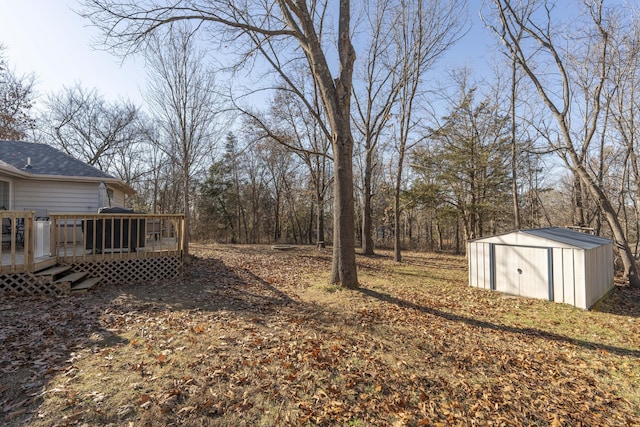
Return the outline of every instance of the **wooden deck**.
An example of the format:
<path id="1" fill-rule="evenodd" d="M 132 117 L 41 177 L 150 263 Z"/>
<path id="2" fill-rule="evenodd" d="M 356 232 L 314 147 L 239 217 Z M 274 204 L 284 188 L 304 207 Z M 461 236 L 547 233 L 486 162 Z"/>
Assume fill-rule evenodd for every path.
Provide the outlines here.
<path id="1" fill-rule="evenodd" d="M 51 221 L 43 222 L 35 221 L 33 212 L 3 211 L 0 215 L 7 222 L 13 224 L 5 233 L 0 251 L 0 273 L 34 272 L 57 263 L 80 263 L 182 256 L 184 244 L 184 217 L 179 215 L 105 214 L 51 214 Z"/>

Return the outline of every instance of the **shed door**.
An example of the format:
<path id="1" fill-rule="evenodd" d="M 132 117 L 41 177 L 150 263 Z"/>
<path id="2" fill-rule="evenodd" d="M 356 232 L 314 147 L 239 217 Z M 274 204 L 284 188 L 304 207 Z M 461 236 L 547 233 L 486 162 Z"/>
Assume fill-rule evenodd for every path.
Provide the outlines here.
<path id="1" fill-rule="evenodd" d="M 536 298 L 549 299 L 549 272 L 548 249 L 537 247 L 524 247 L 495 245 L 495 275 L 496 290 L 510 294 Z"/>

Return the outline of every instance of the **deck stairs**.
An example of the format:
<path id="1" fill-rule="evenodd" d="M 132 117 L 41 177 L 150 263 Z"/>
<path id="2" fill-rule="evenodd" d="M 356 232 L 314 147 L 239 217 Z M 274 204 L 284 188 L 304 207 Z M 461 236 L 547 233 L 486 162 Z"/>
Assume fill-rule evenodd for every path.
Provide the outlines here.
<path id="1" fill-rule="evenodd" d="M 54 266 L 37 272 L 36 271 L 35 275 L 44 279 L 58 287 L 68 294 L 75 294 L 84 293 L 102 280 L 98 277 L 88 277 L 88 272 L 71 272 L 72 266 Z"/>

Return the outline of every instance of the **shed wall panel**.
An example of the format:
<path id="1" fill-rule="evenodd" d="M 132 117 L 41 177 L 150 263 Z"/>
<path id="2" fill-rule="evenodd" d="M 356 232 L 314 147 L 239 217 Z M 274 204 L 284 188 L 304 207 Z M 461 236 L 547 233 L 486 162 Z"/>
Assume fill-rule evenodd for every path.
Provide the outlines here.
<path id="1" fill-rule="evenodd" d="M 573 305 L 580 308 L 587 308 L 586 301 L 586 281 L 585 258 L 587 251 L 583 250 L 577 250 L 577 249 L 573 251 L 574 253 L 574 281 L 575 285 L 574 289 L 575 293 L 575 301 Z"/>
<path id="2" fill-rule="evenodd" d="M 601 247 L 588 251 L 585 258 L 586 283 L 585 304 L 585 308 L 589 308 L 613 287 L 613 279 L 614 275 L 613 266 L 613 250 L 612 245 L 606 245 Z"/>
<path id="3" fill-rule="evenodd" d="M 549 295 L 548 254 L 547 248 L 496 245 L 495 249 L 496 265 L 496 290 L 511 294 L 537 298 L 543 298 L 548 299 Z"/>
<path id="4" fill-rule="evenodd" d="M 480 252 L 479 261 L 482 261 L 477 264 L 478 275 L 478 279 L 477 279 L 479 286 L 485 289 L 490 289 L 491 263 L 490 244 L 483 243 L 477 246 Z"/>
<path id="5" fill-rule="evenodd" d="M 562 256 L 563 260 L 562 264 L 563 286 L 564 302 L 568 304 L 575 305 L 575 286 L 574 261 L 574 249 L 562 249 Z"/>
<path id="6" fill-rule="evenodd" d="M 469 242 L 467 245 L 467 258 L 468 266 L 469 282 L 470 286 L 474 287 L 478 287 L 477 280 L 476 266 L 478 262 L 477 249 L 477 242 Z"/>
<path id="7" fill-rule="evenodd" d="M 566 250 L 562 248 L 553 248 L 553 276 L 554 298 L 554 302 L 565 303 L 564 282 L 564 261 L 563 252 Z"/>
<path id="8" fill-rule="evenodd" d="M 585 277 L 585 305 L 590 305 L 596 300 L 591 301 L 595 296 L 597 290 L 600 286 L 600 271 L 598 271 L 598 266 L 600 263 L 597 258 L 597 250 L 592 250 L 585 253 L 585 268 L 586 272 Z"/>
<path id="9" fill-rule="evenodd" d="M 471 286 L 486 289 L 490 289 L 490 261 L 489 244 L 478 242 L 471 242 L 469 245 L 468 259 L 469 265 L 469 278 Z"/>

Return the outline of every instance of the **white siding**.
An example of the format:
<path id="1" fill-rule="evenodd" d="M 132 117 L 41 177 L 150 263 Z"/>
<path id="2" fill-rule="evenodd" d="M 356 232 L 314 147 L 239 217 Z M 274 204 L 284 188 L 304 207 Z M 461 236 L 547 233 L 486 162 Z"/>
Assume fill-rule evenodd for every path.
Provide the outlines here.
<path id="1" fill-rule="evenodd" d="M 574 250 L 574 281 L 575 285 L 574 289 L 575 293 L 575 299 L 574 306 L 585 309 L 588 308 L 586 302 L 587 282 L 585 266 L 585 256 L 590 251 L 582 250 Z"/>
<path id="2" fill-rule="evenodd" d="M 563 276 L 563 281 L 565 300 L 568 304 L 575 305 L 576 303 L 576 286 L 575 263 L 575 251 L 572 249 L 565 249 L 563 252 L 563 268 L 562 272 Z"/>
<path id="3" fill-rule="evenodd" d="M 611 289 L 614 285 L 613 279 L 614 275 L 613 256 L 613 249 L 611 245 L 604 245 L 587 252 L 585 261 L 586 281 L 585 306 L 582 308 L 589 308 Z"/>
<path id="4" fill-rule="evenodd" d="M 563 248 L 554 249 L 554 301 L 562 303 L 566 303 L 571 305 L 575 305 L 575 268 L 574 257 L 579 250 Z"/>
<path id="5" fill-rule="evenodd" d="M 45 210 L 49 213 L 59 212 L 64 213 L 97 213 L 98 207 L 98 183 L 67 182 L 27 180 L 14 180 L 14 210 Z M 112 206 L 124 206 L 124 197 L 121 192 L 115 191 Z"/>
<path id="6" fill-rule="evenodd" d="M 113 200 L 111 200 L 111 203 L 112 207 L 124 207 L 125 205 L 125 197 L 124 193 L 120 192 L 121 191 L 114 190 L 113 195 Z"/>
<path id="7" fill-rule="evenodd" d="M 554 248 L 553 251 L 552 264 L 553 262 L 553 281 L 554 301 L 559 302 L 564 302 L 563 286 L 562 267 L 563 263 L 562 256 L 562 249 L 558 248 Z"/>
<path id="8" fill-rule="evenodd" d="M 491 268 L 490 261 L 490 244 L 479 242 L 470 242 L 468 250 L 469 274 L 469 278 L 471 286 L 487 289 L 490 289 L 491 284 L 490 281 Z"/>

